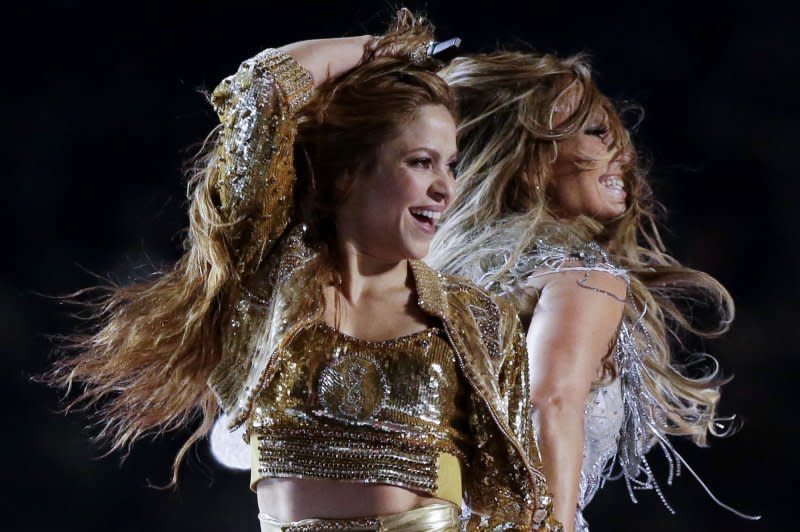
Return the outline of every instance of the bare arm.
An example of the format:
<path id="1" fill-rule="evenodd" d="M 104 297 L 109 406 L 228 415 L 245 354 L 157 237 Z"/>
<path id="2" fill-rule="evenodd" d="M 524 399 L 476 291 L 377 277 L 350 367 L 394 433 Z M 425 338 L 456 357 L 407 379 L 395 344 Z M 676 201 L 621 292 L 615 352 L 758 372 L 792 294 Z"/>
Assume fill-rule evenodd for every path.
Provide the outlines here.
<path id="1" fill-rule="evenodd" d="M 555 517 L 563 523 L 567 532 L 574 530 L 584 443 L 584 406 L 592 383 L 596 378 L 603 358 L 608 352 L 622 316 L 623 303 L 617 299 L 624 299 L 626 292 L 626 282 L 605 272 L 590 272 L 587 279 L 583 271 L 552 273 L 540 278 L 541 296 L 534 312 L 527 336 L 527 347 L 530 360 L 533 416 L 537 431 L 544 472 L 553 495 Z M 584 286 L 595 287 L 601 291 L 591 290 Z"/>
<path id="2" fill-rule="evenodd" d="M 315 88 L 328 79 L 342 74 L 355 67 L 364 55 L 365 46 L 372 37 L 365 35 L 363 36 L 309 40 L 301 41 L 283 46 L 279 49 L 290 55 L 312 75 Z"/>

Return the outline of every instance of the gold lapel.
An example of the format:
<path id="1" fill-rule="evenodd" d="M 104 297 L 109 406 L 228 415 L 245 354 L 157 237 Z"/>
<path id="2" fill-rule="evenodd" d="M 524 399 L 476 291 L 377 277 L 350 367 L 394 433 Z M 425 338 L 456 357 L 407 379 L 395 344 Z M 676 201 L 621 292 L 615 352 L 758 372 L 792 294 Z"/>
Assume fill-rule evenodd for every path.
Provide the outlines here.
<path id="1" fill-rule="evenodd" d="M 435 271 L 422 261 L 410 260 L 411 268 L 416 284 L 418 303 L 424 312 L 441 319 L 455 349 L 464 363 L 464 368 L 474 386 L 497 408 L 500 395 L 494 379 L 487 348 L 481 338 L 478 324 L 469 306 L 469 291 L 456 290 L 452 294 L 445 289 L 446 276 Z"/>
<path id="2" fill-rule="evenodd" d="M 428 314 L 443 320 L 449 318 L 447 295 L 441 281 L 441 275 L 421 261 L 411 259 L 410 262 L 412 274 L 414 278 L 417 293 L 418 303 L 421 309 Z"/>

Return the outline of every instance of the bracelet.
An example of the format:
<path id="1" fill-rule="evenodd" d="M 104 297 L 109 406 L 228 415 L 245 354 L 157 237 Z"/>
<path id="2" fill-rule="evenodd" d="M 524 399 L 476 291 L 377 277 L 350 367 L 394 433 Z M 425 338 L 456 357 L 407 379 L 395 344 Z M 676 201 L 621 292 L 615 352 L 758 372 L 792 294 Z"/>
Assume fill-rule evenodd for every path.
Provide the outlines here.
<path id="1" fill-rule="evenodd" d="M 409 60 L 414 64 L 422 66 L 432 62 L 440 65 L 446 60 L 444 55 L 448 56 L 454 54 L 461 43 L 461 38 L 455 37 L 445 41 L 432 41 L 428 43 L 421 44 L 409 53 Z M 445 54 L 446 53 L 449 49 L 449 53 Z"/>

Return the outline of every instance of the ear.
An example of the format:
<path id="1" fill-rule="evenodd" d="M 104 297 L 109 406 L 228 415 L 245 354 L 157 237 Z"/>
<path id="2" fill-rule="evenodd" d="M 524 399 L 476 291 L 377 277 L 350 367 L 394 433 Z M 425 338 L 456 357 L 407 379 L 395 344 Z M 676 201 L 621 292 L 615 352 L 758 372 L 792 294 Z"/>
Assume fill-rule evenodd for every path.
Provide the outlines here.
<path id="1" fill-rule="evenodd" d="M 335 196 L 334 200 L 337 205 L 341 205 L 347 202 L 351 191 L 356 181 L 362 178 L 362 172 L 358 172 L 353 170 L 346 170 L 343 174 L 337 177 L 333 187 Z"/>

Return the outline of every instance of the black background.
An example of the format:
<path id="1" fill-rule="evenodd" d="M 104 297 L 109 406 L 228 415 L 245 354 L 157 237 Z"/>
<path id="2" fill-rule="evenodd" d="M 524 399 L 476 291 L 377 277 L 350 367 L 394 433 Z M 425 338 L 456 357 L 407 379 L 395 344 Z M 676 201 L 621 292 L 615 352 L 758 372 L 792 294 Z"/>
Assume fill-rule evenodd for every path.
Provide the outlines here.
<path id="1" fill-rule="evenodd" d="M 34 2 L 4 7 L 3 56 L 3 251 L 0 304 L 5 425 L 2 456 L 6 506 L 2 529 L 99 531 L 192 530 L 257 531 L 255 496 L 247 490 L 248 475 L 225 472 L 213 464 L 204 442 L 188 460 L 178 492 L 151 490 L 147 482 L 164 483 L 181 434 L 139 443 L 122 466 L 118 455 L 100 459 L 101 448 L 91 443 L 85 417 L 57 415 L 58 395 L 28 379 L 46 368 L 51 357 L 47 334 L 68 332 L 78 325 L 63 307 L 37 294 L 60 294 L 96 283 L 86 270 L 125 282 L 178 258 L 181 228 L 186 225 L 182 163 L 216 121 L 199 90 L 211 88 L 242 60 L 264 48 L 303 39 L 379 32 L 387 18 L 387 2 L 176 3 Z M 671 517 L 652 492 L 639 493 L 640 504 L 631 504 L 622 482 L 609 483 L 587 511 L 593 531 L 681 530 L 768 531 L 792 529 L 793 482 L 798 473 L 796 410 L 798 323 L 798 118 L 799 44 L 790 41 L 800 22 L 800 9 L 772 2 L 741 4 L 515 2 L 495 1 L 472 7 L 460 2 L 429 2 L 426 7 L 441 36 L 461 35 L 465 52 L 489 50 L 499 43 L 523 40 L 544 51 L 591 51 L 601 88 L 612 97 L 637 101 L 647 112 L 636 138 L 655 161 L 653 179 L 659 199 L 669 208 L 666 237 L 669 248 L 684 263 L 712 273 L 730 288 L 738 303 L 738 316 L 728 336 L 707 346 L 736 379 L 724 389 L 722 411 L 738 414 L 745 424 L 739 433 L 702 450 L 680 441 L 677 447 L 720 497 L 739 509 L 766 515 L 759 524 L 741 520 L 714 505 L 687 473 L 664 491 L 679 513 Z"/>

